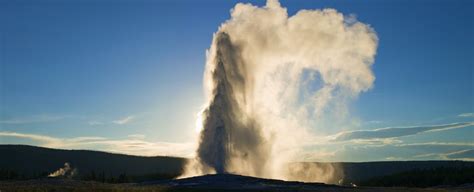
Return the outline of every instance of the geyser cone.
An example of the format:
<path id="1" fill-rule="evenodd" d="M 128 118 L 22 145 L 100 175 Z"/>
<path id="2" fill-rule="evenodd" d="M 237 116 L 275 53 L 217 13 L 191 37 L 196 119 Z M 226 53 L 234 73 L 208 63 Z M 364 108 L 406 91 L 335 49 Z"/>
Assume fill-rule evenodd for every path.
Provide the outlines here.
<path id="1" fill-rule="evenodd" d="M 257 174 L 259 173 L 266 161 L 267 154 L 261 149 L 266 146 L 263 138 L 260 134 L 260 129 L 253 119 L 243 110 L 247 104 L 245 91 L 250 82 L 246 82 L 247 74 L 241 59 L 239 48 L 233 45 L 228 34 L 221 32 L 215 36 L 215 57 L 213 61 L 212 80 L 214 84 L 213 86 L 212 97 L 210 104 L 203 114 L 204 119 L 198 151 L 198 158 L 206 165 L 212 168 L 218 173 L 225 173 L 237 170 L 232 170 L 232 166 L 241 166 L 248 167 Z M 254 163 L 257 159 L 259 163 Z"/>

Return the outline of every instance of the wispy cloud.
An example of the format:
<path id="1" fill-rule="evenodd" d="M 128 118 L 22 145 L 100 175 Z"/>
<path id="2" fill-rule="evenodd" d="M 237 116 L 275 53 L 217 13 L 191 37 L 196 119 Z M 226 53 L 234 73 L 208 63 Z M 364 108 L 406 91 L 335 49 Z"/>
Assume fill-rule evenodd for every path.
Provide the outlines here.
<path id="1" fill-rule="evenodd" d="M 447 159 L 451 159 L 464 160 L 474 161 L 474 149 L 468 149 L 466 150 L 458 151 L 450 153 L 444 154 L 444 155 Z"/>
<path id="2" fill-rule="evenodd" d="M 145 139 L 146 136 L 142 134 L 130 134 L 132 135 L 128 135 L 127 137 L 133 139 Z"/>
<path id="3" fill-rule="evenodd" d="M 377 120 L 370 120 L 372 121 L 368 121 L 365 123 L 370 124 L 380 124 L 384 122 Z"/>
<path id="4" fill-rule="evenodd" d="M 474 122 L 462 122 L 458 123 L 424 126 L 400 127 L 381 128 L 373 130 L 369 130 L 342 132 L 327 136 L 320 136 L 309 139 L 304 148 L 304 154 L 298 156 L 299 158 L 329 161 L 345 161 L 349 160 L 353 161 L 402 160 L 454 159 L 452 156 L 446 156 L 447 153 L 469 149 L 473 149 L 474 145 L 473 141 L 458 140 L 446 138 L 440 140 L 436 137 L 431 138 L 422 136 L 421 134 L 431 132 L 438 132 L 461 128 L 465 128 L 468 134 L 474 123 Z M 418 139 L 417 135 L 420 135 L 422 139 Z"/>
<path id="5" fill-rule="evenodd" d="M 56 138 L 42 135 L 30 134 L 19 133 L 13 132 L 0 132 L 0 137 L 14 137 L 27 139 L 45 143 L 56 145 L 60 140 Z"/>
<path id="6" fill-rule="evenodd" d="M 427 142 L 423 143 L 405 143 L 395 145 L 397 146 L 402 146 L 400 147 L 409 146 L 459 146 L 470 147 L 474 147 L 474 143 L 456 142 Z"/>
<path id="7" fill-rule="evenodd" d="M 340 133 L 333 136 L 333 141 L 340 141 L 361 140 L 372 140 L 402 137 L 405 136 L 413 135 L 421 133 L 439 131 L 443 131 L 451 129 L 461 128 L 470 126 L 474 126 L 474 122 L 462 122 L 460 123 L 456 123 L 440 125 L 423 126 L 409 127 L 395 127 L 383 128 L 372 130 L 365 130 L 345 132 Z"/>
<path id="8" fill-rule="evenodd" d="M 0 120 L 0 124 L 21 124 L 40 123 L 53 122 L 61 120 L 65 118 L 66 118 L 66 116 L 50 115 L 36 115 L 34 116 L 18 118 L 13 118 Z"/>
<path id="9" fill-rule="evenodd" d="M 133 121 L 135 117 L 133 116 L 126 116 L 128 117 L 124 117 L 124 118 L 112 121 L 112 122 L 116 124 L 123 125 L 128 123 L 132 121 L 132 119 Z"/>
<path id="10" fill-rule="evenodd" d="M 388 156 L 390 157 L 386 157 L 385 160 L 391 161 L 402 160 L 403 158 L 392 156 Z"/>
<path id="11" fill-rule="evenodd" d="M 130 115 L 128 116 L 124 116 L 126 117 L 119 118 L 115 120 L 111 120 L 107 121 L 103 120 L 96 120 L 92 119 L 86 123 L 92 126 L 102 125 L 111 124 L 124 125 L 129 123 L 135 120 L 136 118 L 136 116 L 134 115 Z"/>
<path id="12" fill-rule="evenodd" d="M 37 142 L 39 146 L 55 148 L 70 149 L 87 149 L 104 151 L 118 153 L 122 153 L 134 155 L 153 156 L 159 155 L 168 156 L 191 157 L 194 152 L 195 146 L 194 142 L 184 143 L 162 142 L 154 142 L 146 141 L 137 137 L 124 139 L 112 139 L 101 137 L 85 137 L 63 138 L 34 134 L 28 134 L 13 132 L 0 132 L 0 137 L 13 137 L 26 139 L 32 141 Z M 21 145 L 26 143 L 17 143 Z M 135 136 L 139 136 L 136 133 Z"/>
<path id="13" fill-rule="evenodd" d="M 414 158 L 423 159 L 428 158 L 432 158 L 448 160 L 457 160 L 474 161 L 474 149 L 464 149 L 466 150 L 462 150 L 445 153 L 430 153 L 422 154 L 414 156 Z"/>
<path id="14" fill-rule="evenodd" d="M 105 123 L 98 121 L 89 121 L 88 124 L 93 126 L 96 125 L 101 125 Z"/>
<path id="15" fill-rule="evenodd" d="M 463 114 L 459 114 L 458 117 L 474 117 L 474 113 L 461 113 Z"/>

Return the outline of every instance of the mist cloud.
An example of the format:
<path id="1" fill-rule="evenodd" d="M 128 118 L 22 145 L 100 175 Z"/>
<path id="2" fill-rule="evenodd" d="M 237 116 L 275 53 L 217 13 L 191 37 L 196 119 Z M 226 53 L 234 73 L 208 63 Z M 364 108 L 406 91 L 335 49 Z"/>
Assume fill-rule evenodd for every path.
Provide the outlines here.
<path id="1" fill-rule="evenodd" d="M 313 10 L 302 10 L 289 17 L 286 10 L 277 0 L 269 0 L 264 8 L 240 3 L 231 10 L 231 19 L 223 23 L 215 34 L 211 46 L 208 51 L 204 81 L 207 97 L 207 103 L 200 115 L 201 136 L 196 159 L 190 163 L 184 176 L 217 172 L 221 173 L 226 172 L 263 177 L 298 180 L 298 174 L 288 174 L 284 164 L 295 159 L 302 149 L 302 145 L 314 138 L 311 133 L 318 118 L 323 114 L 332 112 L 343 118 L 348 113 L 345 105 L 361 93 L 370 89 L 375 79 L 371 68 L 377 48 L 377 37 L 373 29 L 350 16 L 345 16 L 333 9 Z M 321 177 L 312 177 L 313 181 L 326 181 Z M 320 85 L 316 90 L 310 88 L 312 83 Z M 329 177 L 333 173 L 327 172 L 323 177 Z"/>
<path id="2" fill-rule="evenodd" d="M 64 165 L 64 167 L 60 168 L 57 170 L 49 174 L 48 177 L 61 177 L 70 178 L 74 176 L 76 172 L 76 169 L 73 169 L 70 164 L 71 163 L 66 162 Z"/>

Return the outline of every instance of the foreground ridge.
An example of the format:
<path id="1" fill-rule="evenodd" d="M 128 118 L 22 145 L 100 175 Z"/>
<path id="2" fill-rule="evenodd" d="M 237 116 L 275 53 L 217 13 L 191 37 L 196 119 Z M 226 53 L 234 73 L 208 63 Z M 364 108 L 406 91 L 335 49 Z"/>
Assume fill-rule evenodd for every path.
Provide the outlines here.
<path id="1" fill-rule="evenodd" d="M 314 183 L 294 181 L 288 181 L 273 179 L 262 178 L 232 174 L 226 174 L 212 174 L 179 179 L 171 180 L 166 180 L 147 182 L 141 183 L 138 185 L 166 185 L 174 187 L 179 187 L 208 188 L 214 188 L 237 189 L 297 189 L 307 189 L 327 187 L 336 188 L 345 188 L 340 186 L 321 183 Z"/>

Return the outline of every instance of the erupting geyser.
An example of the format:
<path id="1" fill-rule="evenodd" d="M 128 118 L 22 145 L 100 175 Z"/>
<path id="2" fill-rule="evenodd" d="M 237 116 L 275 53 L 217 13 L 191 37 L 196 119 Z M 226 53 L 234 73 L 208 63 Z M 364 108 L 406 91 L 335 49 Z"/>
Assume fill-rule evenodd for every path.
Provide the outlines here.
<path id="1" fill-rule="evenodd" d="M 248 102 L 252 102 L 252 98 L 247 98 L 246 92 L 251 90 L 246 86 L 252 86 L 247 77 L 249 72 L 241 59 L 239 48 L 233 45 L 229 36 L 224 32 L 218 32 L 215 38 L 215 55 L 213 59 L 214 67 L 211 74 L 214 85 L 212 93 L 212 98 L 208 107 L 202 114 L 205 118 L 201 137 L 201 141 L 197 152 L 199 160 L 206 165 L 214 168 L 217 173 L 223 173 L 231 171 L 231 165 L 239 161 L 239 166 L 245 166 L 255 174 L 261 173 L 269 156 L 265 138 L 260 133 L 261 129 L 252 115 L 244 110 L 248 106 Z M 258 164 L 249 162 L 258 162 Z"/>
<path id="2" fill-rule="evenodd" d="M 214 36 L 212 44 L 208 51 L 204 83 L 207 92 L 208 102 L 200 115 L 201 134 L 195 160 L 189 162 L 183 177 L 211 173 L 232 173 L 262 177 L 293 180 L 326 182 L 336 174 L 334 167 L 325 167 L 309 166 L 288 168 L 287 163 L 297 160 L 304 146 L 312 142 L 314 132 L 319 128 L 314 126 L 324 113 L 333 113 L 342 114 L 346 113 L 346 103 L 362 92 L 371 88 L 375 78 L 371 69 L 377 46 L 377 36 L 369 26 L 359 22 L 352 16 L 346 17 L 334 9 L 314 10 L 301 10 L 296 15 L 288 17 L 286 8 L 281 7 L 277 0 L 268 0 L 265 7 L 257 7 L 250 4 L 237 4 L 231 12 L 231 19 L 222 24 Z M 316 90 L 307 88 L 312 84 L 319 84 Z M 294 171 L 304 170 L 304 175 Z"/>

